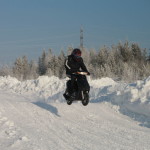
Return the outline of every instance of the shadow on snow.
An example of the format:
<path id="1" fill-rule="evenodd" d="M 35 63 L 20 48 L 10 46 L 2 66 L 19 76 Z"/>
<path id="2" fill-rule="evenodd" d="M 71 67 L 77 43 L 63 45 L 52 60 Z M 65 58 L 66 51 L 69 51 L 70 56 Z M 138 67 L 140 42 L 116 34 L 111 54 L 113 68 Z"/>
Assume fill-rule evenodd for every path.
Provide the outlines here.
<path id="1" fill-rule="evenodd" d="M 32 103 L 50 112 L 59 117 L 61 116 L 59 115 L 58 112 L 57 108 L 51 105 L 44 102 L 39 101 L 37 102 Z"/>

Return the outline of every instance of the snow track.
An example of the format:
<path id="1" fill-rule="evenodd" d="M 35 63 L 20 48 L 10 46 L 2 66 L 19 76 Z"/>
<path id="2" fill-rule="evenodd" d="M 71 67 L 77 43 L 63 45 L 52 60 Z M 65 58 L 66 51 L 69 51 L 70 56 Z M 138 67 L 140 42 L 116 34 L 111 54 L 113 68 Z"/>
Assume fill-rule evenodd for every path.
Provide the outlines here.
<path id="1" fill-rule="evenodd" d="M 91 103 L 86 107 L 79 103 L 73 103 L 70 107 L 65 103 L 56 102 L 48 103 L 33 99 L 36 97 L 30 97 L 30 99 L 14 93 L 0 90 L 0 150 L 28 150 L 26 149 L 34 150 L 101 150 L 150 150 L 149 138 L 150 140 L 150 132 L 149 128 L 139 126 L 139 123 L 134 121 L 127 116 L 120 114 L 119 108 L 107 102 L 95 103 Z"/>

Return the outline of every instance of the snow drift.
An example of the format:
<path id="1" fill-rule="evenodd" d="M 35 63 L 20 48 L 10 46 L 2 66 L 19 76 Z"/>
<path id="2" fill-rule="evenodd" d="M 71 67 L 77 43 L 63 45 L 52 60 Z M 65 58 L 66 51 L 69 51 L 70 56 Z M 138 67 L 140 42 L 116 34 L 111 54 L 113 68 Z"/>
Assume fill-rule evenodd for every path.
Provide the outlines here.
<path id="1" fill-rule="evenodd" d="M 105 101 L 109 102 L 119 107 L 121 112 L 141 122 L 143 122 L 143 125 L 150 127 L 150 123 L 150 77 L 144 80 L 129 84 L 121 82 L 115 82 L 113 79 L 109 78 L 105 78 L 94 80 L 90 80 L 92 79 L 88 78 L 91 88 L 90 95 L 90 102 L 93 103 L 97 103 Z M 10 90 L 19 94 L 23 94 L 29 96 L 27 97 L 31 97 L 28 95 L 34 95 L 41 99 L 41 101 L 43 100 L 49 102 L 65 102 L 65 101 L 62 95 L 66 87 L 66 83 L 67 79 L 68 78 L 60 80 L 59 78 L 52 76 L 53 77 L 41 76 L 35 80 L 29 80 L 21 82 L 16 79 L 9 76 L 7 77 L 0 77 L 0 87 L 1 89 Z"/>
<path id="2" fill-rule="evenodd" d="M 62 80 L 56 77 L 52 77 L 42 76 L 35 80 L 30 80 L 21 82 L 14 78 L 7 76 L 9 77 L 0 77 L 0 149 L 5 150 L 25 150 L 29 149 L 34 150 L 48 150 L 52 149 L 55 150 L 59 149 L 68 150 L 92 150 L 90 149 L 99 150 L 99 149 L 106 150 L 135 150 L 139 150 L 143 149 L 148 150 L 150 149 L 149 141 L 150 137 L 150 127 L 149 104 L 150 96 L 149 94 L 150 78 L 130 84 L 115 81 L 109 78 L 104 78 L 97 80 L 88 79 L 91 87 L 90 96 L 90 103 L 86 107 L 79 103 L 74 103 L 70 106 L 67 105 L 62 95 L 65 89 L 67 78 Z"/>

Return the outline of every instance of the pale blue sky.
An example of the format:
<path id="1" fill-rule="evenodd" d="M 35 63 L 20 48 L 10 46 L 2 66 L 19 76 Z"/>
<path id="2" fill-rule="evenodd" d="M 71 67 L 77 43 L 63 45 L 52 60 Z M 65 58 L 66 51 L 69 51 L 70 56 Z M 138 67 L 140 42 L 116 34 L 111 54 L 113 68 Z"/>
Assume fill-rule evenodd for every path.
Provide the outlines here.
<path id="1" fill-rule="evenodd" d="M 82 24 L 84 31 L 84 46 L 88 48 L 93 48 L 98 49 L 104 45 L 110 46 L 119 42 L 127 40 L 131 42 L 137 42 L 143 48 L 150 49 L 150 21 L 149 17 L 150 13 L 150 0 L 0 0 L 0 63 L 10 63 L 14 61 L 17 57 L 25 55 L 32 59 L 37 60 L 42 53 L 42 49 L 46 49 L 51 48 L 55 54 L 59 53 L 61 49 L 65 51 L 68 46 L 71 45 L 74 47 L 78 47 L 80 43 L 79 37 L 80 35 L 80 28 Z"/>

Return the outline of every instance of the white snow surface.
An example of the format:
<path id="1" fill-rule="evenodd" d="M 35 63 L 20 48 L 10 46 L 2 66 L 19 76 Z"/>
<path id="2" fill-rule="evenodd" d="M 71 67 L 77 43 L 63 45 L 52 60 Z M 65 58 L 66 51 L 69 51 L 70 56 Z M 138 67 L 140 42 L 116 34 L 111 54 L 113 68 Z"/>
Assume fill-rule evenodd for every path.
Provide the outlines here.
<path id="1" fill-rule="evenodd" d="M 95 80 L 88 79 L 91 88 L 90 93 L 90 102 L 87 106 L 83 106 L 81 102 L 74 102 L 71 106 L 67 105 L 62 95 L 65 90 L 67 78 L 61 80 L 56 77 L 52 77 L 42 76 L 35 80 L 30 80 L 21 82 L 9 76 L 7 77 L 0 77 L 0 150 L 79 150 L 150 150 L 150 77 L 144 80 L 129 84 L 121 82 L 116 82 L 112 79 L 106 78 Z"/>

